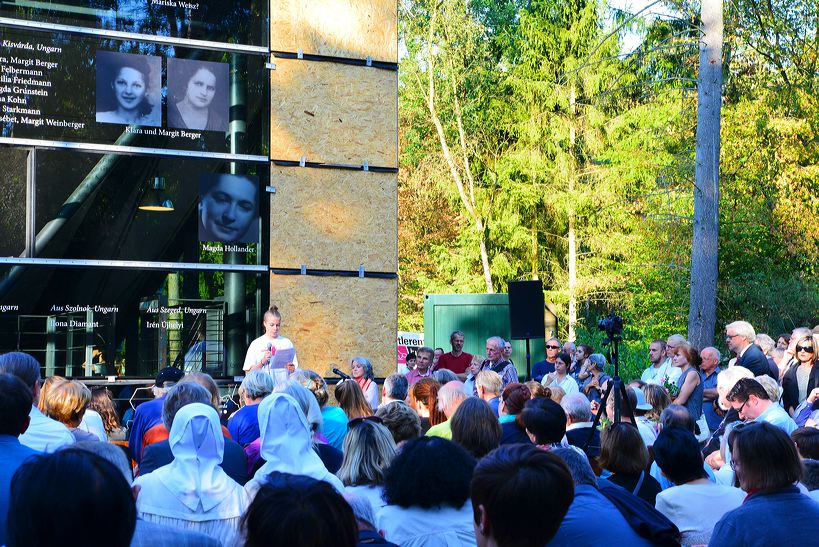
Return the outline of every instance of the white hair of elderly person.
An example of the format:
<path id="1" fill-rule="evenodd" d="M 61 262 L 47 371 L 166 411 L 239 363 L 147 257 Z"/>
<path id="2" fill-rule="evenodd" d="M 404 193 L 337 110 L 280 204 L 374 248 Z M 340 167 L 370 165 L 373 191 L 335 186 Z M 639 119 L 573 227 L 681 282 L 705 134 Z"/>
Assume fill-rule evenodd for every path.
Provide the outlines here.
<path id="1" fill-rule="evenodd" d="M 226 474 L 220 466 L 224 451 L 224 438 L 217 413 L 212 406 L 199 403 L 192 403 L 181 408 L 174 417 L 169 440 L 174 459 L 171 463 L 135 480 L 134 485 L 140 487 L 136 503 L 140 518 L 181 529 L 198 531 L 219 540 L 223 545 L 235 545 L 241 542 L 240 520 L 249 503 L 249 499 L 243 488 Z"/>
<path id="2" fill-rule="evenodd" d="M 312 430 L 305 415 L 297 401 L 291 396 L 284 393 L 272 393 L 260 403 L 258 412 L 260 431 L 260 454 L 265 463 L 258 469 L 253 478 L 244 487 L 252 499 L 265 481 L 267 476 L 274 471 L 307 476 L 330 483 L 340 492 L 345 491 L 342 482 L 334 475 L 329 472 L 314 449 Z"/>

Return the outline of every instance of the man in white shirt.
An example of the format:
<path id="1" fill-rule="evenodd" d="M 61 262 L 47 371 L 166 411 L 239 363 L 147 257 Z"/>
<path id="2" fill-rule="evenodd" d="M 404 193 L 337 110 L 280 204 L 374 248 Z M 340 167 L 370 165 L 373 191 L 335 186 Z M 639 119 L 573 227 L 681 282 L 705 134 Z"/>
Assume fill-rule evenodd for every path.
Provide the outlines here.
<path id="1" fill-rule="evenodd" d="M 74 438 L 66 426 L 42 414 L 36 406 L 32 404 L 29 427 L 19 438 L 20 443 L 34 450 L 46 453 L 53 452 L 62 447 L 74 443 Z M 34 401 L 38 401 L 40 388 L 40 365 L 32 356 L 21 352 L 13 352 L 0 355 L 0 373 L 7 373 L 15 376 L 22 380 L 32 391 Z"/>
<path id="2" fill-rule="evenodd" d="M 673 366 L 670 358 L 667 358 L 668 350 L 668 346 L 664 340 L 653 340 L 649 347 L 649 360 L 651 364 L 642 374 L 641 379 L 643 382 L 661 385 L 665 383 L 675 383 L 681 374 L 681 369 Z M 675 337 L 680 335 L 675 335 L 669 339 L 673 343 L 677 342 Z"/>

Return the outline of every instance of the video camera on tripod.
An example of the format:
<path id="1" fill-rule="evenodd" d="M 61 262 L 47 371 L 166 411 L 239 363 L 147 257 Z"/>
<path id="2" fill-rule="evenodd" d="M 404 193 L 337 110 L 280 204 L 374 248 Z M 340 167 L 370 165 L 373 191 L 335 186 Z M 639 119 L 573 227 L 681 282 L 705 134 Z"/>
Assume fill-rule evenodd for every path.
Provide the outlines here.
<path id="1" fill-rule="evenodd" d="M 606 333 L 606 337 L 603 342 L 604 347 L 610 345 L 609 360 L 614 365 L 614 374 L 609 382 L 604 396 L 601 402 L 593 424 L 593 429 L 598 426 L 603 415 L 609 397 L 614 391 L 614 411 L 613 422 L 620 422 L 623 408 L 623 402 L 625 402 L 625 410 L 632 423 L 636 424 L 634 411 L 628 398 L 625 386 L 619 375 L 619 344 L 622 340 L 623 324 L 623 319 L 615 313 L 611 313 L 598 322 L 598 329 Z"/>
<path id="2" fill-rule="evenodd" d="M 602 342 L 603 346 L 607 346 L 614 341 L 619 343 L 622 339 L 623 321 L 622 317 L 612 313 L 598 322 L 598 329 L 607 333 L 607 337 Z"/>

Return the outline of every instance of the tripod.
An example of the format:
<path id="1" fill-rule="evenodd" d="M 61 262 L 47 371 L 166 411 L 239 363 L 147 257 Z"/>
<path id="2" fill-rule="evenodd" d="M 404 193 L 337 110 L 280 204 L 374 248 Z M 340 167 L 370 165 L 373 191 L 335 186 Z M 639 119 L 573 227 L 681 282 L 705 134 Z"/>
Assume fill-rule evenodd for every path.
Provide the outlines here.
<path id="1" fill-rule="evenodd" d="M 592 440 L 596 429 L 599 425 L 607 404 L 609 398 L 613 393 L 614 401 L 614 422 L 618 423 L 622 421 L 622 403 L 625 402 L 626 415 L 636 427 L 636 422 L 633 409 L 627 394 L 626 388 L 619 375 L 619 345 L 621 338 L 619 334 L 606 331 L 612 347 L 610 356 L 614 367 L 614 374 L 609 382 L 605 393 L 595 417 L 594 421 L 584 448 L 588 446 Z"/>

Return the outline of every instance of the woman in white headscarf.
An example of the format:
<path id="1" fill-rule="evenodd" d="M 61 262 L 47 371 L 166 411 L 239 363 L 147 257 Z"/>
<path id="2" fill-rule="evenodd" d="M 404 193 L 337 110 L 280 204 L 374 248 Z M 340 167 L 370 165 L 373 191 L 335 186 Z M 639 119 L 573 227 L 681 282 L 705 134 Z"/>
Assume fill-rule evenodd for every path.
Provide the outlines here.
<path id="1" fill-rule="evenodd" d="M 264 399 L 259 406 L 258 414 L 261 437 L 260 455 L 266 462 L 255 474 L 253 479 L 246 484 L 245 488 L 252 499 L 269 474 L 274 471 L 307 476 L 330 483 L 340 492 L 344 492 L 344 486 L 338 478 L 329 472 L 312 446 L 312 431 L 303 412 L 294 398 L 284 393 L 273 393 Z"/>
<path id="2" fill-rule="evenodd" d="M 199 403 L 192 403 L 181 408 L 174 417 L 169 439 L 174 459 L 171 463 L 135 480 L 134 485 L 140 487 L 136 504 L 139 515 L 142 519 L 179 528 L 194 530 L 218 539 L 225 547 L 241 544 L 240 525 L 241 516 L 249 504 L 249 500 L 243 488 L 226 474 L 219 465 L 223 459 L 224 439 L 217 412 L 210 406 Z"/>

